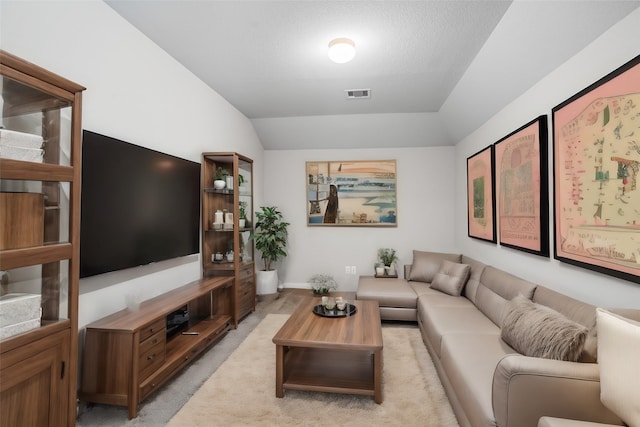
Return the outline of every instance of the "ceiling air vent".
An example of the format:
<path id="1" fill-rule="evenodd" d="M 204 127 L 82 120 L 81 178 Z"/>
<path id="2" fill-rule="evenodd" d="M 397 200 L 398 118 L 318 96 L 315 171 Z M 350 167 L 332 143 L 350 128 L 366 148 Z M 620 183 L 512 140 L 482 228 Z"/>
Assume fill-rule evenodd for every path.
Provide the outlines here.
<path id="1" fill-rule="evenodd" d="M 352 89 L 350 90 L 345 90 L 348 99 L 361 99 L 370 98 L 371 89 Z"/>

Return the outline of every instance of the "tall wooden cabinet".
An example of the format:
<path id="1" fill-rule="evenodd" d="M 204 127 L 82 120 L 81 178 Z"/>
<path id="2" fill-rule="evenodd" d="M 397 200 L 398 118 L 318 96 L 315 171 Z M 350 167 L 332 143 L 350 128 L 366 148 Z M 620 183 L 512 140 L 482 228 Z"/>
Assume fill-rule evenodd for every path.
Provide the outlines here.
<path id="1" fill-rule="evenodd" d="M 202 154 L 202 251 L 203 277 L 222 276 L 235 276 L 234 316 L 236 328 L 240 319 L 255 310 L 256 291 L 253 234 L 253 160 L 237 153 L 221 152 L 207 152 Z M 225 183 L 216 184 L 216 177 Z M 245 218 L 241 218 L 241 207 L 245 214 Z"/>
<path id="2" fill-rule="evenodd" d="M 83 87 L 4 51 L 0 51 L 1 121 L 0 138 L 0 248 L 2 336 L 0 350 L 0 425 L 41 426 L 75 426 L 78 342 L 77 337 L 78 305 L 81 154 L 81 102 Z"/>

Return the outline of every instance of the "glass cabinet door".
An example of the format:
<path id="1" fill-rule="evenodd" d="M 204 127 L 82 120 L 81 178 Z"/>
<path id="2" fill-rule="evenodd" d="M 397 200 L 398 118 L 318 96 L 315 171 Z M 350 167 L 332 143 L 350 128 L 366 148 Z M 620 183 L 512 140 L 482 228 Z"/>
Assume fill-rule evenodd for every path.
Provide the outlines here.
<path id="1" fill-rule="evenodd" d="M 74 256 L 71 242 L 72 192 L 75 175 L 73 160 L 73 93 L 64 91 L 43 81 L 35 81 L 33 86 L 20 82 L 17 73 L 15 79 L 4 75 L 0 76 L 1 95 L 0 100 L 0 220 L 0 301 L 3 318 L 0 339 L 5 339 L 69 318 L 70 261 Z"/>

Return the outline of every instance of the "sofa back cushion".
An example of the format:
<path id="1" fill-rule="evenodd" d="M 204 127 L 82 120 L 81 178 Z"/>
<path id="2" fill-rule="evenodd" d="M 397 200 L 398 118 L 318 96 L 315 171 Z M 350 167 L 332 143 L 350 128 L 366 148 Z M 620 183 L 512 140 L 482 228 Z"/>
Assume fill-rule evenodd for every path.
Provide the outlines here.
<path id="1" fill-rule="evenodd" d="M 583 351 L 579 359 L 580 362 L 595 362 L 597 358 L 596 316 L 596 307 L 545 287 L 543 286 L 538 286 L 535 291 L 533 297 L 533 302 L 547 306 L 564 315 L 568 318 L 588 328 L 589 332 L 584 347 Z"/>
<path id="2" fill-rule="evenodd" d="M 520 294 L 528 299 L 532 299 L 535 289 L 537 285 L 520 278 L 504 271 L 491 266 L 486 266 L 483 271 L 480 280 L 476 293 L 474 304 L 500 328 L 502 325 L 502 320 L 506 303 L 516 296 Z"/>
<path id="3" fill-rule="evenodd" d="M 458 254 L 432 252 L 413 250 L 413 260 L 408 280 L 431 283 L 436 274 L 439 270 L 443 260 L 446 260 L 460 264 L 462 255 Z"/>
<path id="4" fill-rule="evenodd" d="M 464 296 L 475 304 L 477 290 L 480 284 L 480 280 L 486 264 L 480 262 L 470 257 L 463 255 L 462 258 L 462 263 L 465 264 L 470 265 L 470 272 L 468 280 L 463 292 Z"/>

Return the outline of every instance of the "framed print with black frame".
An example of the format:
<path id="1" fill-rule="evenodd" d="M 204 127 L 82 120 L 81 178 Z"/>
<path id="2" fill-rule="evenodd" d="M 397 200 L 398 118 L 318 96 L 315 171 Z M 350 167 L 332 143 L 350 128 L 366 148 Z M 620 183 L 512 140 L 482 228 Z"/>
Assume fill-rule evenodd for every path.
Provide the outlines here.
<path id="1" fill-rule="evenodd" d="M 580 92 L 553 108 L 554 218 L 555 239 L 554 256 L 558 260 L 640 284 L 640 187 L 638 182 L 640 175 L 640 55 Z"/>
<path id="2" fill-rule="evenodd" d="M 548 138 L 547 115 L 542 115 L 509 134 L 494 144 L 495 150 L 496 212 L 498 228 L 498 241 L 500 245 L 545 257 L 549 256 L 549 241 L 548 154 L 547 147 Z"/>
<path id="3" fill-rule="evenodd" d="M 496 236 L 495 197 L 495 186 L 493 176 L 495 158 L 494 157 L 494 146 L 490 145 L 473 155 L 467 158 L 467 190 L 468 224 L 468 236 L 474 238 L 496 243 Z"/>

